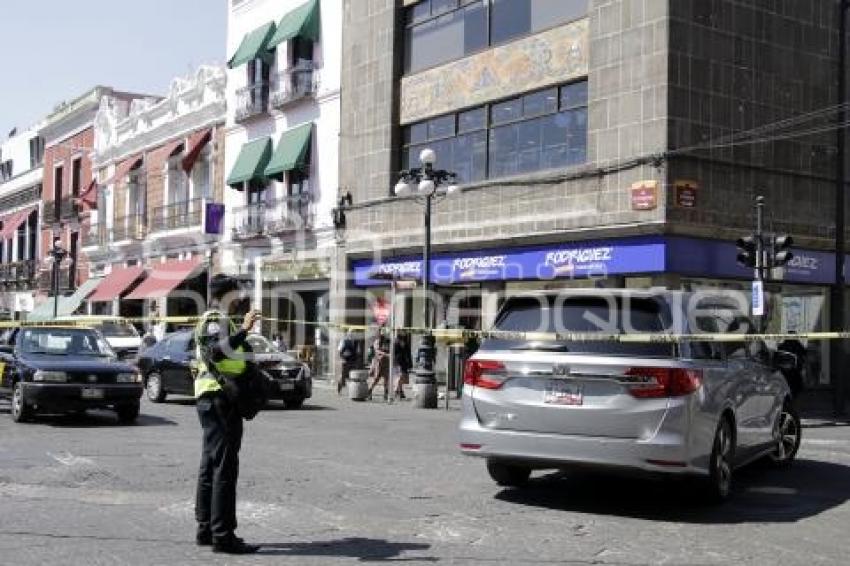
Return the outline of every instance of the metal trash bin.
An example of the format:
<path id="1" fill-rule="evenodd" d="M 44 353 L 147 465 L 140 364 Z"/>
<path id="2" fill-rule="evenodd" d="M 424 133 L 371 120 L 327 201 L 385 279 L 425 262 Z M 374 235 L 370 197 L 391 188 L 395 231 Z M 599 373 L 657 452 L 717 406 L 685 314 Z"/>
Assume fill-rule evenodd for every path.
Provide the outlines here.
<path id="1" fill-rule="evenodd" d="M 447 364 L 447 391 L 455 391 L 458 398 L 461 396 L 463 384 L 463 374 L 466 357 L 466 347 L 462 344 L 451 344 L 448 349 Z"/>
<path id="2" fill-rule="evenodd" d="M 368 393 L 368 378 L 369 374 L 368 370 L 351 370 L 347 379 L 347 384 L 349 399 L 355 401 L 364 401 Z"/>

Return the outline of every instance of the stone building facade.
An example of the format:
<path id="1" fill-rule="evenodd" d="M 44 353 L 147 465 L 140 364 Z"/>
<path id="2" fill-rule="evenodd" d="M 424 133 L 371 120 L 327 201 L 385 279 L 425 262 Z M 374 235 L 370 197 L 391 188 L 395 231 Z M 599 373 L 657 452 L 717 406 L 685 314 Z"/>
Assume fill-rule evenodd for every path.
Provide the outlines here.
<path id="1" fill-rule="evenodd" d="M 752 274 L 736 264 L 734 240 L 752 229 L 754 195 L 766 196 L 772 230 L 790 233 L 797 240 L 796 258 L 778 277 L 771 324 L 777 330 L 816 330 L 828 327 L 828 285 L 834 281 L 835 112 L 839 1 L 783 2 L 676 0 L 590 0 L 569 3 L 574 11 L 558 20 L 551 17 L 555 4 L 542 0 L 509 3 L 518 12 L 499 15 L 508 2 L 348 1 L 344 2 L 340 185 L 350 189 L 355 201 L 344 237 L 348 276 L 334 285 L 349 292 L 335 306 L 340 320 L 370 321 L 369 301 L 385 292 L 367 273 L 378 270 L 416 277 L 420 275 L 423 236 L 421 204 L 391 194 L 400 170 L 417 162 L 412 149 L 437 145 L 437 167 L 457 168 L 458 142 L 447 143 L 440 135 L 486 143 L 485 165 L 472 164 L 472 179 L 463 179 L 462 195 L 436 205 L 432 222 L 435 279 L 446 299 L 436 323 L 478 327 L 489 325 L 501 294 L 515 290 L 596 285 L 689 289 L 746 287 Z M 504 115 L 537 103 L 537 95 L 561 93 L 561 117 L 571 113 L 563 90 L 586 81 L 586 147 L 581 157 L 564 164 L 544 129 L 542 141 L 527 132 L 530 119 L 521 118 L 514 141 L 505 142 Z M 433 60 L 461 46 L 442 60 L 422 63 L 416 45 L 441 32 Z M 827 357 L 813 344 L 815 383 L 828 381 Z M 406 324 L 423 324 L 415 298 L 397 307 Z M 461 132 L 465 120 L 482 108 L 485 116 L 479 137 Z M 485 41 L 469 27 L 480 9 L 488 14 Z M 467 305 L 452 299 L 471 290 L 479 297 Z M 444 134 L 433 136 L 419 132 L 423 124 Z M 535 13 L 548 22 L 535 28 Z M 530 20 L 523 33 L 515 27 Z M 526 152 L 533 165 L 522 165 Z"/>

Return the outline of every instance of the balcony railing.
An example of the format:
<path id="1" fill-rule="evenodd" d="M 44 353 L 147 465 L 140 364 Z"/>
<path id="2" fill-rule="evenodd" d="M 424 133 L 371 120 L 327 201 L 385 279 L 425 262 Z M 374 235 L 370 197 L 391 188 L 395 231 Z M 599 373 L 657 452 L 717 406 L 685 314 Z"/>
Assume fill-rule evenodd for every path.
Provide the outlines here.
<path id="1" fill-rule="evenodd" d="M 113 224 L 111 241 L 115 242 L 119 242 L 127 240 L 140 240 L 145 238 L 146 232 L 146 226 L 144 216 L 139 214 L 115 219 Z"/>
<path id="2" fill-rule="evenodd" d="M 272 85 L 271 104 L 273 108 L 280 108 L 303 98 L 315 96 L 319 85 L 318 71 L 314 68 L 313 63 L 298 65 L 279 74 L 273 78 Z"/>
<path id="3" fill-rule="evenodd" d="M 154 209 L 151 231 L 158 232 L 184 228 L 195 227 L 201 225 L 203 216 L 203 199 L 195 199 L 187 201 L 175 203 Z"/>
<path id="4" fill-rule="evenodd" d="M 39 272 L 38 279 L 38 289 L 46 293 L 52 294 L 53 286 L 53 272 L 52 267 Z M 59 271 L 59 288 L 60 292 L 70 290 L 71 288 L 71 277 L 72 269 L 68 267 L 62 267 Z"/>
<path id="5" fill-rule="evenodd" d="M 312 213 L 310 205 L 310 195 L 304 194 L 268 202 L 252 204 L 242 208 L 234 210 L 234 237 L 239 238 L 248 238 L 309 229 L 312 224 Z"/>
<path id="6" fill-rule="evenodd" d="M 13 288 L 24 289 L 34 287 L 36 283 L 37 265 L 36 260 L 27 260 L 0 265 L 0 284 L 8 289 Z"/>
<path id="7" fill-rule="evenodd" d="M 65 220 L 77 218 L 79 214 L 79 207 L 71 196 L 61 197 L 61 199 L 58 204 L 58 217 L 57 214 L 57 201 L 49 201 L 44 204 L 44 211 L 43 222 L 48 225 L 53 223 L 58 220 Z"/>
<path id="8" fill-rule="evenodd" d="M 269 104 L 269 82 L 260 82 L 240 89 L 236 91 L 236 100 L 235 117 L 236 121 L 243 121 L 268 112 Z"/>

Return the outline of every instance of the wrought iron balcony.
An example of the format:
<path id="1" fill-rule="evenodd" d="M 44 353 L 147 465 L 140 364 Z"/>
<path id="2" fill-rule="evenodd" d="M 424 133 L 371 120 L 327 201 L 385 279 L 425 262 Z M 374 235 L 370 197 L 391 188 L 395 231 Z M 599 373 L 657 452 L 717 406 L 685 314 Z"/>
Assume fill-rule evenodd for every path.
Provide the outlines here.
<path id="1" fill-rule="evenodd" d="M 115 219 L 112 229 L 111 241 L 118 242 L 129 240 L 141 240 L 145 238 L 146 234 L 146 225 L 144 216 L 141 214 L 137 214 Z"/>
<path id="2" fill-rule="evenodd" d="M 267 113 L 269 108 L 269 83 L 264 81 L 247 86 L 236 91 L 236 99 L 235 118 L 237 122 L 248 120 L 256 116 Z"/>
<path id="3" fill-rule="evenodd" d="M 46 293 L 52 294 L 53 286 L 53 273 L 52 266 L 48 268 L 40 271 L 38 275 L 38 289 Z M 71 280 L 72 268 L 68 267 L 61 267 L 59 271 L 59 292 L 71 290 Z"/>
<path id="4" fill-rule="evenodd" d="M 252 204 L 242 208 L 234 210 L 234 237 L 238 239 L 246 239 L 261 236 L 267 236 L 310 229 L 312 225 L 312 213 L 310 205 L 310 194 L 305 194 L 285 198 L 279 200 Z"/>
<path id="5" fill-rule="evenodd" d="M 45 203 L 43 221 L 47 226 L 57 221 L 73 219 L 79 217 L 79 208 L 73 197 L 66 196 L 61 198 L 57 205 L 57 201 L 49 201 Z"/>
<path id="6" fill-rule="evenodd" d="M 278 109 L 304 98 L 315 96 L 319 85 L 319 75 L 312 63 L 303 63 L 298 66 L 280 73 L 272 79 L 271 107 Z"/>
<path id="7" fill-rule="evenodd" d="M 7 289 L 27 289 L 32 288 L 36 285 L 37 265 L 36 260 L 26 260 L 22 261 L 4 264 L 0 264 L 0 284 Z"/>
<path id="8" fill-rule="evenodd" d="M 174 203 L 154 209 L 151 232 L 159 232 L 183 228 L 196 227 L 202 225 L 203 215 L 203 199 L 194 199 L 192 200 Z"/>

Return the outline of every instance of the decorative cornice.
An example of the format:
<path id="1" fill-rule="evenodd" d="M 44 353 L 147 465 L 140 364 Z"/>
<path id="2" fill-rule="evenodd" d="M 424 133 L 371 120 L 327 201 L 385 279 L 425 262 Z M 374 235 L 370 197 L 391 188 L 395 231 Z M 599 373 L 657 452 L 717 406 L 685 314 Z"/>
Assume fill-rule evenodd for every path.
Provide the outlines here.
<path id="1" fill-rule="evenodd" d="M 201 66 L 193 76 L 176 78 L 172 81 L 167 97 L 159 101 L 135 100 L 131 102 L 128 113 L 122 117 L 119 107 L 112 101 L 103 101 L 95 119 L 95 137 L 96 153 L 94 157 L 94 167 L 99 168 L 124 156 L 158 146 L 167 141 L 198 129 L 224 121 L 226 110 L 225 88 L 226 76 L 224 68 L 219 66 Z"/>

